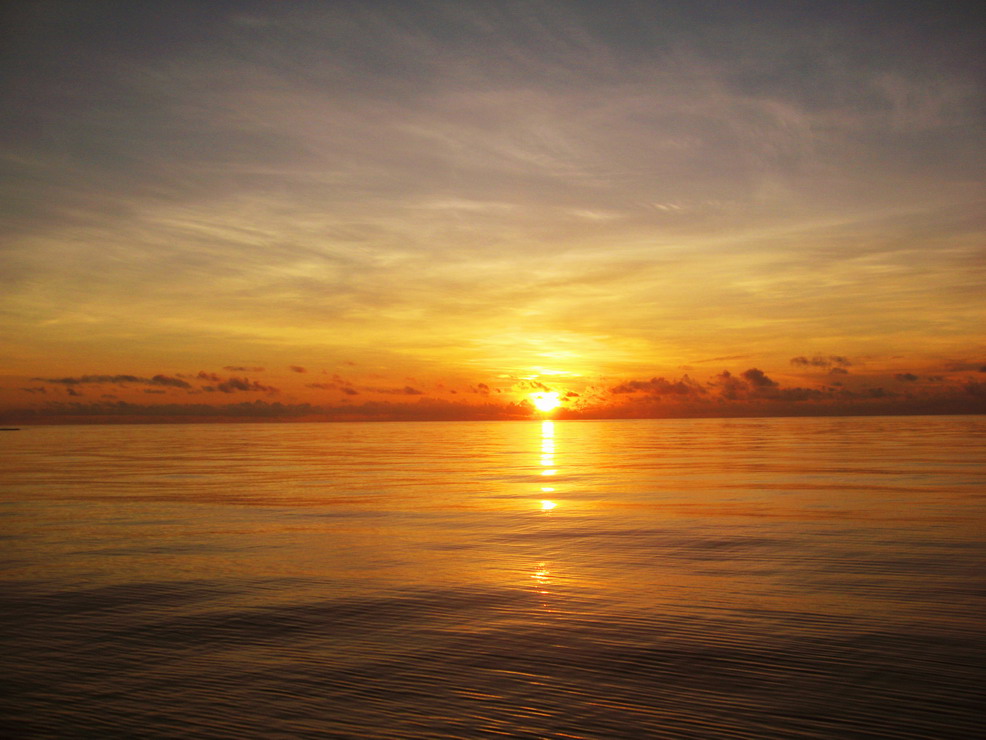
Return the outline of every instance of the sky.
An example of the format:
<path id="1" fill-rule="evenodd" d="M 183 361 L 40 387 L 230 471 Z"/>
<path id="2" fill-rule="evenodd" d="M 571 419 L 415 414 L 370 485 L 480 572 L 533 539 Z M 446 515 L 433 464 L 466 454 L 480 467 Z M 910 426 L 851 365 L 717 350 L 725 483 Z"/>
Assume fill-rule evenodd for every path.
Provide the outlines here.
<path id="1" fill-rule="evenodd" d="M 4 104 L 0 170 L 0 420 L 8 422 L 532 418 L 532 393 L 558 393 L 557 418 L 865 413 L 986 412 L 986 245 L 983 15 L 972 4 L 908 2 L 504 1 L 402 2 L 70 2 L 29 1 L 4 4 L 0 61 Z"/>

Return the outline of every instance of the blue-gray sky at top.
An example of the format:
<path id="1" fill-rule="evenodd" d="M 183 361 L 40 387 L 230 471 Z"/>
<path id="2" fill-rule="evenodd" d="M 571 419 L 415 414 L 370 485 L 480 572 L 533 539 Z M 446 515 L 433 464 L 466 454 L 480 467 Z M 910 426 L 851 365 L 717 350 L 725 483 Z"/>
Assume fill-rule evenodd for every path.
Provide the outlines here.
<path id="1" fill-rule="evenodd" d="M 24 2 L 4 8 L 2 55 L 4 111 L 0 325 L 11 375 L 137 372 L 296 362 L 332 369 L 353 361 L 386 376 L 517 377 L 542 370 L 582 377 L 640 377 L 737 354 L 776 372 L 793 372 L 790 357 L 815 353 L 852 356 L 889 372 L 898 360 L 928 368 L 986 357 L 983 333 L 983 15 L 973 4 L 850 2 L 368 2 Z"/>

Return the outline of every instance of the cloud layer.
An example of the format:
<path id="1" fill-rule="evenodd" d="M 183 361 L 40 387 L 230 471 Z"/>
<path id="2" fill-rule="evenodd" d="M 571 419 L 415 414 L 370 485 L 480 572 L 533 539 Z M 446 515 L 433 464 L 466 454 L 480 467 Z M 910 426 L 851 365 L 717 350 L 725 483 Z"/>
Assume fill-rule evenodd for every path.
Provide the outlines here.
<path id="1" fill-rule="evenodd" d="M 975 16 L 964 4 L 815 3 L 477 2 L 190 3 L 160 10 L 147 3 L 96 5 L 20 3 L 7 12 L 3 84 L 7 121 L 0 185 L 0 331 L 7 374 L 86 394 L 85 368 L 133 368 L 133 379 L 102 384 L 213 393 L 310 394 L 297 402 L 322 403 L 321 396 L 434 395 L 440 382 L 476 397 L 505 395 L 496 378 L 600 378 L 598 392 L 623 387 L 615 396 L 743 397 L 872 373 L 930 375 L 947 360 L 983 367 L 984 131 L 981 125 L 984 57 Z M 668 381 L 685 367 L 713 367 L 735 357 L 764 375 L 712 380 L 701 373 Z M 155 373 L 157 367 L 209 367 L 212 380 Z M 327 379 L 359 367 L 348 383 Z M 586 399 L 584 384 L 562 389 Z"/>

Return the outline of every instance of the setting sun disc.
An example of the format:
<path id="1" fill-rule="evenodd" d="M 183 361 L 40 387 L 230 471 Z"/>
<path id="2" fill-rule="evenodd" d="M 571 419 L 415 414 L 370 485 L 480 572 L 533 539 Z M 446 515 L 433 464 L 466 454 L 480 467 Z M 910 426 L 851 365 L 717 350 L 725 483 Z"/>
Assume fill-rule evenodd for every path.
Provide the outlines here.
<path id="1" fill-rule="evenodd" d="M 531 394 L 531 398 L 534 406 L 538 411 L 545 412 L 549 412 L 560 406 L 559 394 L 556 392 L 539 392 Z"/>

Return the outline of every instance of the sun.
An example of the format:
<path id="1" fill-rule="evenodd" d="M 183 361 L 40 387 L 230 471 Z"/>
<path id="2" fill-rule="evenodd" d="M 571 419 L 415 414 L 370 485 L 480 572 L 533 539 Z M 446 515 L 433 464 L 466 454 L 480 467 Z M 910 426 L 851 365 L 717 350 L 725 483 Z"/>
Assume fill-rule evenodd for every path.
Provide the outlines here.
<path id="1" fill-rule="evenodd" d="M 542 412 L 549 412 L 560 406 L 559 395 L 557 392 L 537 392 L 529 395 L 536 409 Z"/>

